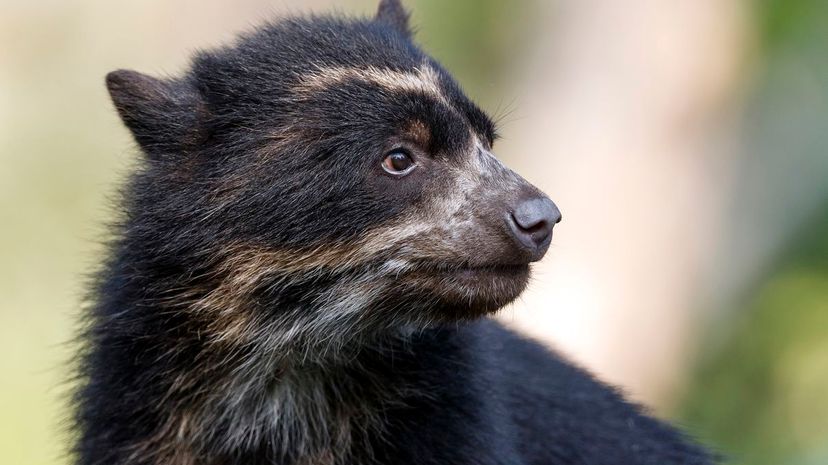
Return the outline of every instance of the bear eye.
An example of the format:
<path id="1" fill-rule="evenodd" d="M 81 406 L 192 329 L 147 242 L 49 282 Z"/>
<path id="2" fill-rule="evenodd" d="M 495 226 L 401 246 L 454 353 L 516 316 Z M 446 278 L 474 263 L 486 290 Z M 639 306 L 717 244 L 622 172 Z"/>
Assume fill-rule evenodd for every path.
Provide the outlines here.
<path id="1" fill-rule="evenodd" d="M 383 169 L 390 174 L 397 176 L 403 176 L 409 174 L 417 166 L 409 153 L 402 149 L 395 149 L 386 155 L 382 163 Z"/>

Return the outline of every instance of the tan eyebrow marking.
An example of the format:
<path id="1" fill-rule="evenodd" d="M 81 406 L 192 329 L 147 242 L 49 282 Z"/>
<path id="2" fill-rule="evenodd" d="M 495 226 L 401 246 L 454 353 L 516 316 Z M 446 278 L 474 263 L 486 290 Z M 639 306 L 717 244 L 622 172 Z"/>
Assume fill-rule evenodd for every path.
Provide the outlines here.
<path id="1" fill-rule="evenodd" d="M 431 144 L 432 134 L 431 129 L 427 123 L 419 119 L 410 120 L 405 128 L 405 134 L 413 139 L 417 143 L 426 148 Z"/>
<path id="2" fill-rule="evenodd" d="M 415 68 L 412 72 L 387 69 L 370 66 L 362 68 L 350 67 L 319 67 L 314 71 L 300 77 L 299 83 L 294 89 L 300 93 L 311 92 L 322 90 L 349 80 L 356 80 L 371 83 L 393 91 L 421 92 L 435 97 L 443 103 L 448 104 L 448 100 L 443 93 L 439 83 L 440 79 L 435 69 L 431 65 L 424 64 Z"/>

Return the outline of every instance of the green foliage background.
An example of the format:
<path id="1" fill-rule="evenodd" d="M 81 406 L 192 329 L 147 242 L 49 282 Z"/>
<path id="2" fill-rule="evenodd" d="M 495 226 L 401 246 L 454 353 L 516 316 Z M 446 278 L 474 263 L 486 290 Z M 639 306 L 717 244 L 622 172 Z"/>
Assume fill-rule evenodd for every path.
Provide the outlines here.
<path id="1" fill-rule="evenodd" d="M 753 177 L 741 184 L 742 205 L 762 210 L 783 220 L 796 216 L 797 198 L 806 197 L 810 199 L 778 256 L 760 274 L 760 279 L 729 304 L 723 315 L 710 323 L 708 340 L 688 394 L 680 410 L 682 419 L 710 443 L 716 445 L 736 465 L 815 465 L 828 463 L 828 274 L 828 52 L 828 2 L 816 0 L 762 0 L 755 3 L 755 17 L 759 33 L 758 70 L 747 113 L 746 145 L 751 156 L 742 168 Z M 767 190 L 766 182 L 773 176 L 787 180 L 775 189 Z"/>

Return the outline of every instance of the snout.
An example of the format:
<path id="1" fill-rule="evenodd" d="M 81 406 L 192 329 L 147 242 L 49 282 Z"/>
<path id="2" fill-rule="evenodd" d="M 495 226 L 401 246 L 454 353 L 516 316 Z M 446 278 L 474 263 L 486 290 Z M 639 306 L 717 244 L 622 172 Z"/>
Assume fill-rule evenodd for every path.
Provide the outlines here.
<path id="1" fill-rule="evenodd" d="M 551 241 L 554 226 L 561 221 L 562 216 L 556 205 L 548 197 L 536 193 L 532 195 L 525 195 L 518 199 L 506 215 L 506 222 L 515 242 L 526 251 L 532 261 L 540 260 L 545 254 Z"/>

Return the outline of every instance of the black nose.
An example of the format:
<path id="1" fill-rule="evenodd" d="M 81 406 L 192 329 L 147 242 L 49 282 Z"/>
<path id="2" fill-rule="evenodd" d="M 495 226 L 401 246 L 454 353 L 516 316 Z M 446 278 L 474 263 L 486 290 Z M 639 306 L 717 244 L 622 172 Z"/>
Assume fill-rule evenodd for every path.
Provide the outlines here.
<path id="1" fill-rule="evenodd" d="M 551 240 L 554 225 L 561 221 L 562 216 L 556 205 L 549 199 L 545 197 L 535 197 L 519 201 L 513 212 L 509 215 L 508 222 L 514 238 L 531 252 L 535 260 L 539 260 L 545 253 Z"/>

